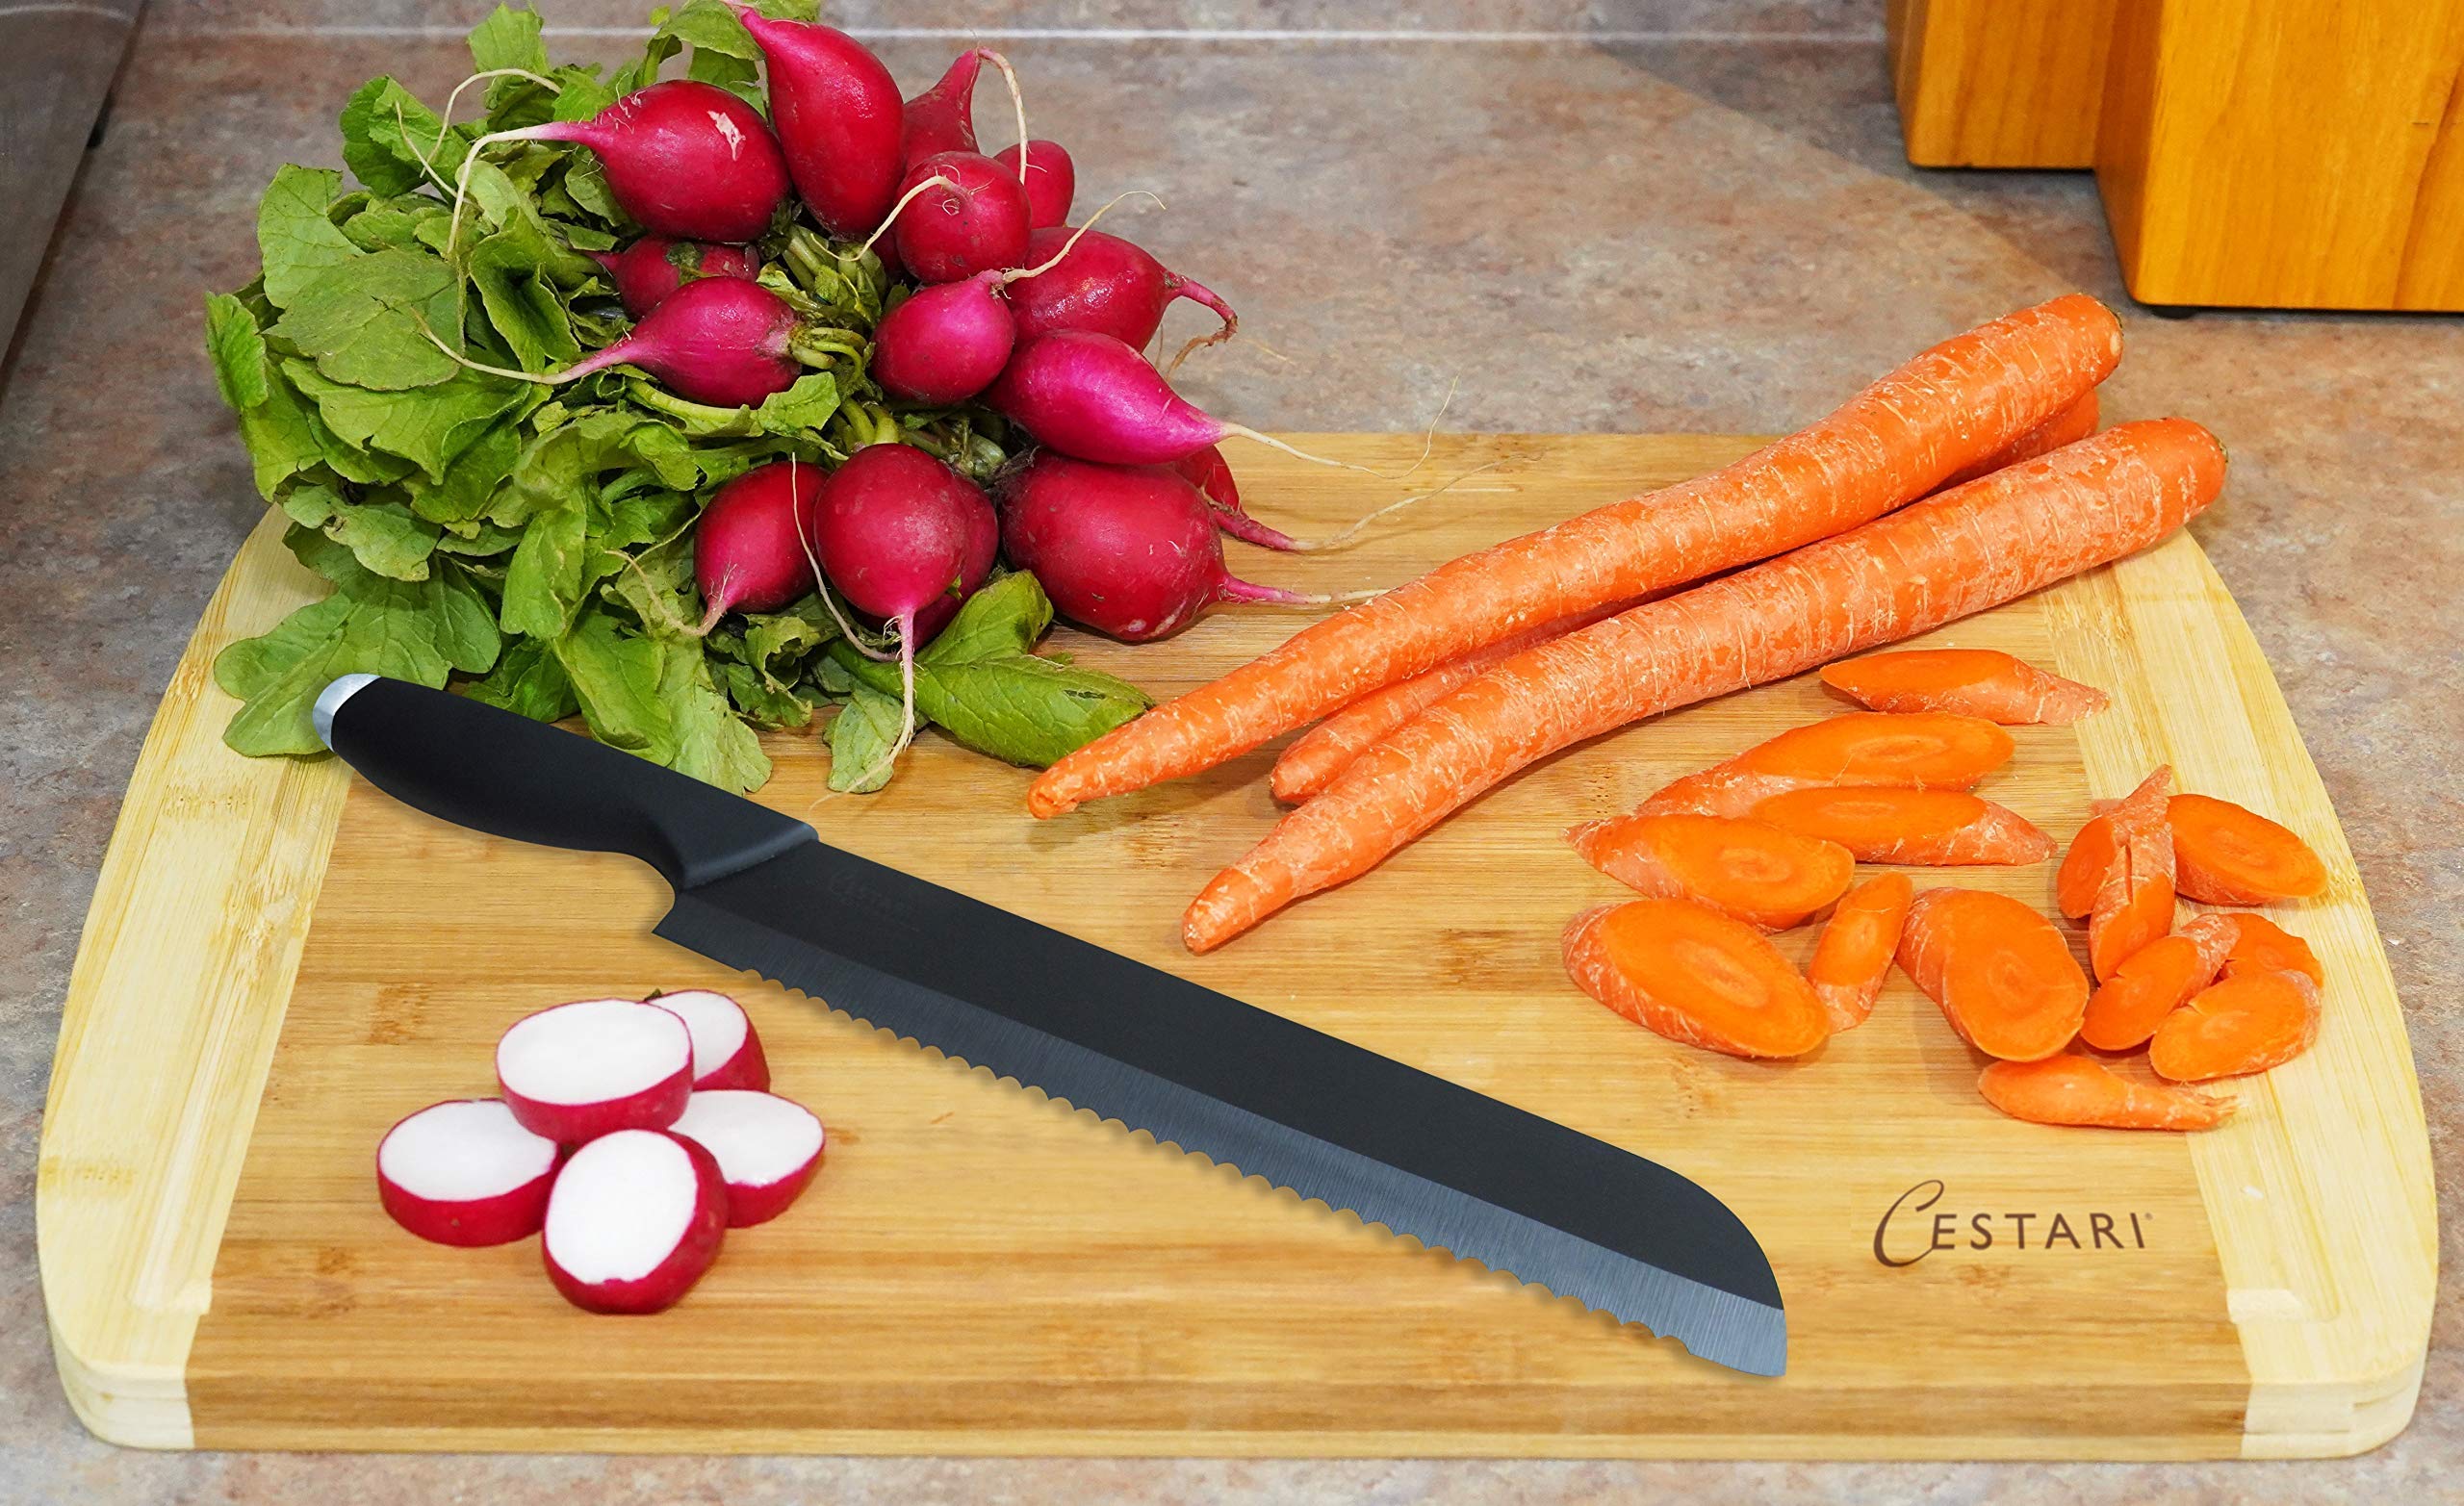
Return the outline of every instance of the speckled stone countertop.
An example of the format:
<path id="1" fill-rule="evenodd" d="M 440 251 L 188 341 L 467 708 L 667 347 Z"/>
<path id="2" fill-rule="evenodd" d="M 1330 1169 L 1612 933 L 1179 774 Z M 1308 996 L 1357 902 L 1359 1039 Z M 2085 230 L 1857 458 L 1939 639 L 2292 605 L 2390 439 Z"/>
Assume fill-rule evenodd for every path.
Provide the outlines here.
<path id="1" fill-rule="evenodd" d="M 2451 319 L 2212 314 L 2171 321 L 2127 304 L 2086 175 L 1916 173 L 1901 161 L 1874 0 L 1440 0 L 1375 16 L 1334 0 L 1172 5 L 1154 0 L 947 4 L 832 6 L 840 23 L 872 29 L 903 80 L 929 79 L 972 26 L 995 27 L 1028 81 L 1036 129 L 1071 144 L 1089 203 L 1131 186 L 1168 194 L 1134 233 L 1234 299 L 1279 361 L 1244 342 L 1202 363 L 1194 396 L 1264 428 L 1410 429 L 1461 374 L 1449 425 L 1465 429 L 1776 431 L 1797 426 L 1935 337 L 2060 291 L 2084 288 L 2124 309 L 2130 353 L 2105 395 L 2109 419 L 2185 413 L 2216 428 L 2235 455 L 2228 497 L 2195 529 L 2251 620 L 2337 804 L 2386 933 L 2424 1083 L 2448 1231 L 2464 1204 L 2454 1150 L 2464 1127 L 2464 1028 L 2451 995 L 2464 972 L 2464 323 Z M 278 163 L 333 161 L 332 113 L 361 79 L 389 70 L 433 99 L 468 67 L 458 40 L 481 0 L 156 0 L 0 389 L 0 954 L 20 959 L 0 976 L 0 1501 L 253 1502 L 1048 1501 L 1759 1500 L 2397 1503 L 2455 1498 L 2464 1466 L 2464 1287 L 2444 1279 L 2417 1420 L 2398 1441 L 2357 1461 L 2286 1465 L 2066 1466 L 677 1459 L 146 1455 L 96 1443 L 72 1419 L 53 1373 L 35 1272 L 33 1196 L 38 1121 L 62 996 L 97 866 L 150 713 L 203 601 L 261 507 L 199 352 L 200 294 L 249 275 L 255 198 Z M 548 0 L 552 20 L 585 29 L 637 25 L 632 0 Z M 616 55 L 620 38 L 597 29 L 556 42 L 564 55 Z"/>

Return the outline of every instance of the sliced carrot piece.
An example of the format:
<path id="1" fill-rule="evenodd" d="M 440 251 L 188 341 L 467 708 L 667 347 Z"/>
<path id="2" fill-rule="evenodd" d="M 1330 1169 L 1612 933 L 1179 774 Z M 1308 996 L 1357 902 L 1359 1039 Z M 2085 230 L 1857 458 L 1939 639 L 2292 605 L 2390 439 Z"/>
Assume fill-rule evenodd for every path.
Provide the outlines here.
<path id="1" fill-rule="evenodd" d="M 2160 1024 L 2149 1046 L 2149 1063 L 2159 1075 L 2173 1081 L 2203 1081 L 2268 1070 L 2301 1054 L 2315 1040 L 2319 1023 L 2319 985 L 2302 973 L 2278 971 L 2236 971 L 2197 994 Z"/>
<path id="2" fill-rule="evenodd" d="M 2000 650 L 1952 649 L 1887 652 L 1824 666 L 1819 676 L 1825 684 L 1869 709 L 1886 712 L 1944 712 L 1984 718 L 1999 725 L 2067 725 L 2103 709 L 2111 700 L 2104 691 L 2042 671 Z"/>
<path id="3" fill-rule="evenodd" d="M 1630 1020 L 1674 1040 L 1743 1058 L 1776 1058 L 1801 1055 L 1819 1045 L 1831 1034 L 1829 1019 L 1810 987 L 1784 956 L 1752 927 L 1688 900 L 1653 899 L 1598 907 L 1575 918 L 1563 936 L 1564 962 L 1570 977 L 1593 998 Z"/>
<path id="4" fill-rule="evenodd" d="M 2075 835 L 2056 875 L 2056 897 L 2059 912 L 2072 919 L 2084 918 L 2092 912 L 2098 890 L 2102 887 L 2106 873 L 2115 865 L 2119 853 L 2110 813 L 2092 815 Z"/>
<path id="5" fill-rule="evenodd" d="M 2283 826 L 2233 803 L 2202 795 L 2185 794 L 2172 797 L 2168 812 L 2179 888 L 2186 897 L 2211 904 L 2262 904 L 2274 900 L 2308 898 L 2323 891 L 2327 879 L 2324 863 L 2302 839 Z"/>
<path id="6" fill-rule="evenodd" d="M 2046 860 L 2056 850 L 2052 840 L 2015 811 L 1964 791 L 1810 787 L 1772 796 L 1754 806 L 1754 818 L 1800 834 L 1838 844 L 1861 861 L 1929 865 L 2022 864 Z"/>
<path id="7" fill-rule="evenodd" d="M 2323 986 L 2325 981 L 2324 969 L 2305 940 L 2287 932 L 2267 916 L 2245 913 L 2205 915 L 2199 919 L 2223 923 L 2231 928 L 2226 965 L 2229 970 L 2280 971 L 2299 973 Z"/>
<path id="8" fill-rule="evenodd" d="M 1853 1028 L 1868 1017 L 1895 954 L 1914 894 L 1912 882 L 1906 875 L 1893 873 L 1872 879 L 1841 899 L 1821 933 L 1807 971 L 1808 981 L 1825 1009 L 1835 1032 Z"/>
<path id="9" fill-rule="evenodd" d="M 2118 858 L 2106 868 L 2090 914 L 2089 935 L 2092 969 L 2098 980 L 2108 979 L 2126 957 L 2173 930 L 2175 901 L 2171 843 L 2167 830 L 2166 796 L 2172 776 L 2169 767 L 2159 767 L 2109 812 Z"/>
<path id="10" fill-rule="evenodd" d="M 1761 802 L 1800 788 L 1818 787 L 1820 782 L 1793 777 L 1759 773 L 1723 764 L 1681 778 L 1653 794 L 1637 807 L 1635 814 L 1692 814 L 1746 819 Z"/>
<path id="11" fill-rule="evenodd" d="M 2222 912 L 2202 912 L 2184 922 L 2176 933 L 2193 941 L 2206 954 L 2212 954 L 2219 959 L 2214 972 L 2229 964 L 2232 949 L 2241 934 L 2241 916 Z"/>
<path id="12" fill-rule="evenodd" d="M 1986 1054 L 2008 1059 L 2036 1060 L 2059 1052 L 2076 1035 L 2089 1000 L 2089 985 L 2060 931 L 2033 907 L 2001 894 L 1958 888 L 1933 888 L 1915 897 L 1899 945 L 1898 961 L 1965 1040 Z"/>
<path id="13" fill-rule="evenodd" d="M 2092 1059 L 2067 1054 L 2029 1062 L 1998 1060 L 1989 1064 L 1980 1075 L 1979 1091 L 1990 1105 L 2012 1117 L 2041 1124 L 2175 1131 L 2199 1131 L 2220 1125 L 2232 1112 L 2231 1103 L 2176 1087 L 2131 1082 Z"/>
<path id="14" fill-rule="evenodd" d="M 1852 711 L 1790 729 L 1740 754 L 1731 762 L 1749 771 L 1796 777 L 1835 784 L 1875 784 L 1925 788 L 1968 788 L 2009 760 L 2015 747 L 2008 731 L 1979 718 L 1937 713 L 1895 714 Z"/>
<path id="15" fill-rule="evenodd" d="M 1840 898 L 1854 878 L 1854 860 L 1845 849 L 1758 822 L 1690 815 L 1629 816 L 1579 824 L 1567 834 L 1582 856 L 1603 872 L 1652 898 L 1691 898 L 1719 911 L 1767 931 L 1789 929 Z"/>
<path id="16" fill-rule="evenodd" d="M 2161 937 L 2128 957 L 2092 994 L 2080 1033 L 2081 1040 L 2101 1051 L 2132 1050 L 2148 1040 L 2169 1015 L 2212 982 L 2223 965 L 2231 935 L 2220 930 L 2186 928 L 2183 932 Z"/>
<path id="17" fill-rule="evenodd" d="M 1964 790 L 2009 760 L 2015 746 L 2009 732 L 1980 718 L 1932 713 L 1903 715 L 1856 711 L 1795 727 L 1713 767 L 1667 785 L 1639 807 L 1642 813 L 1682 811 L 1742 817 L 1759 801 L 1796 787 L 1847 785 Z"/>

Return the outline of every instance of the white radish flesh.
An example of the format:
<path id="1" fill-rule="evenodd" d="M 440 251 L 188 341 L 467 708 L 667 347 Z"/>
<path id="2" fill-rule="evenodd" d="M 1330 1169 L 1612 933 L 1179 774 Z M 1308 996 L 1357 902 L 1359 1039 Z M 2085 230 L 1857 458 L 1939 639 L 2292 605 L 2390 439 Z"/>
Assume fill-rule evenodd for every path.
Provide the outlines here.
<path id="1" fill-rule="evenodd" d="M 529 1237 L 541 1228 L 560 1155 L 556 1143 L 521 1126 L 500 1099 L 440 1102 L 398 1121 L 379 1143 L 376 1160 L 380 1202 L 390 1215 L 408 1232 L 436 1243 L 468 1247 L 500 1244 Z"/>
<path id="2" fill-rule="evenodd" d="M 549 1277 L 565 1298 L 588 1312 L 647 1315 L 671 1307 L 691 1289 L 717 1257 L 727 1225 L 727 1192 L 716 1162 L 704 1147 L 663 1131 L 625 1130 L 597 1138 L 575 1153 L 558 1175 L 546 1212 L 543 1256 Z"/>
<path id="3" fill-rule="evenodd" d="M 655 995 L 651 1002 L 679 1015 L 686 1025 L 692 1044 L 692 1090 L 697 1094 L 719 1089 L 767 1090 L 771 1077 L 761 1043 L 744 1010 L 731 997 L 709 990 L 687 990 Z"/>
<path id="4" fill-rule="evenodd" d="M 810 1182 L 825 1152 L 825 1130 L 817 1117 L 798 1104 L 765 1091 L 696 1091 L 672 1132 L 705 1146 L 715 1158 L 727 1186 L 730 1227 L 745 1227 L 765 1222 L 784 1212 Z"/>
<path id="5" fill-rule="evenodd" d="M 497 1077 L 512 1115 L 526 1129 L 565 1144 L 579 1144 L 618 1131 L 665 1128 L 681 1113 L 692 1085 L 692 1042 L 682 1017 L 656 1005 L 620 998 L 564 1004 L 524 1018 L 507 1031 L 496 1049 Z"/>

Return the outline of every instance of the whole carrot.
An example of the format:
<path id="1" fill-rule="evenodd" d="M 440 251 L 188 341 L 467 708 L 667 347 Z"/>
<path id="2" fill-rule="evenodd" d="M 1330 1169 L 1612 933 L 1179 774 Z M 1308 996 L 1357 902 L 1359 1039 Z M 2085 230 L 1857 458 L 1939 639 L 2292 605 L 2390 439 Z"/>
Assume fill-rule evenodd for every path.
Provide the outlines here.
<path id="1" fill-rule="evenodd" d="M 1609 607 L 1527 630 L 1364 696 L 1331 713 L 1284 751 L 1270 772 L 1270 790 L 1278 802 L 1295 804 L 1318 793 L 1362 752 L 1450 690 L 1522 650 L 1569 632 L 1623 607 Z M 2099 418 L 2098 396 L 2092 389 L 2073 404 L 1942 484 L 1946 488 L 2046 453 L 2093 433 Z M 1878 709 L 1902 710 L 1911 708 L 1892 704 Z"/>
<path id="2" fill-rule="evenodd" d="M 1987 475 L 1997 470 L 2046 454 L 2094 433 L 2100 417 L 2099 397 L 2092 388 L 2074 402 L 1987 457 L 1952 474 L 1942 483 L 1943 489 Z"/>
<path id="3" fill-rule="evenodd" d="M 1523 650 L 1561 636 L 1613 613 L 1612 607 L 1540 626 L 1485 647 L 1412 677 L 1379 689 L 1336 710 L 1287 748 L 1270 771 L 1270 791 L 1277 801 L 1296 804 L 1322 790 L 1358 754 L 1451 690 Z"/>
<path id="4" fill-rule="evenodd" d="M 1998 604 L 2159 541 L 2207 506 L 2221 486 L 2226 457 L 2210 433 L 2187 420 L 2126 423 L 2045 457 L 2013 467 L 1781 559 L 1632 610 L 1518 655 L 1442 700 L 1357 759 L 1325 792 L 1286 815 L 1265 841 L 1208 884 L 1184 916 L 1184 939 L 1194 952 L 1210 950 L 1293 900 L 1357 877 L 1476 795 L 1548 753 L 1646 716 L 1799 672 Z"/>
<path id="5" fill-rule="evenodd" d="M 1144 715 L 1055 763 L 1030 787 L 1029 807 L 1039 818 L 1211 767 L 1367 694 L 1532 627 L 1762 559 L 1862 524 L 1927 493 L 2072 404 L 2113 370 L 2121 350 L 2118 320 L 2095 299 L 2074 294 L 2002 318 L 1942 343 L 1874 384 L 1819 422 L 1704 477 L 1607 506 L 1451 562 L 1383 596 L 1315 624 L 1259 659 Z"/>

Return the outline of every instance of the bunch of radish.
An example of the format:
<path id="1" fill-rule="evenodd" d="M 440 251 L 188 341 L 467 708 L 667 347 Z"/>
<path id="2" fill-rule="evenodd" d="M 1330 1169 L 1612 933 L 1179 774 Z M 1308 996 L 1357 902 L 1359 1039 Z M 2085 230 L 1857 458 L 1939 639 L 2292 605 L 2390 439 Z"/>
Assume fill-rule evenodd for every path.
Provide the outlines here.
<path id="1" fill-rule="evenodd" d="M 1232 337 L 1238 320 L 1226 300 L 1118 236 L 1069 223 L 1077 166 L 1060 143 L 1029 137 L 1015 73 L 997 51 L 970 48 L 933 86 L 909 99 L 862 42 L 820 23 L 768 17 L 742 4 L 735 9 L 763 57 L 769 118 L 724 89 L 690 80 L 658 83 L 620 99 L 593 118 L 510 130 L 480 141 L 568 141 L 597 155 L 611 197 L 647 234 L 600 259 L 634 325 L 557 373 L 500 373 L 559 383 L 622 365 L 695 403 L 752 407 L 788 389 L 810 364 L 839 366 L 845 392 L 883 398 L 848 454 L 786 459 L 731 481 L 708 500 L 693 540 L 706 634 L 730 612 L 776 611 L 813 591 L 877 625 L 873 641 L 840 619 L 862 651 L 900 662 L 907 694 L 899 749 L 913 731 L 913 656 L 1002 558 L 1036 574 L 1062 616 L 1128 643 L 1177 633 L 1217 602 L 1326 600 L 1239 580 L 1225 565 L 1219 533 L 1279 551 L 1305 547 L 1245 515 L 1218 443 L 1235 435 L 1286 447 L 1191 405 L 1143 353 L 1175 298 L 1195 301 L 1221 322 L 1179 353 Z M 763 264 L 860 266 L 870 249 L 892 278 L 859 365 L 853 369 Z M 980 428 L 1031 441 L 990 487 L 914 445 L 900 417 L 969 411 Z M 980 147 L 971 99 L 986 65 L 1009 80 L 1017 140 L 992 156 Z M 829 240 L 816 254 L 808 224 Z"/>
<path id="2" fill-rule="evenodd" d="M 589 1312 L 626 1314 L 657 1313 L 680 1300 L 714 1262 L 727 1230 L 763 1223 L 783 1213 L 813 1178 L 825 1150 L 824 1127 L 807 1109 L 769 1092 L 770 1073 L 759 1040 L 742 1008 L 725 995 L 696 989 L 644 1000 L 602 999 L 560 1005 L 520 1019 L 497 1043 L 496 1069 L 500 1097 L 439 1103 L 398 1121 L 380 1141 L 376 1160 L 380 1203 L 398 1224 L 423 1238 L 456 1246 L 495 1246 L 541 1234 L 546 1274 L 564 1297 Z"/>

